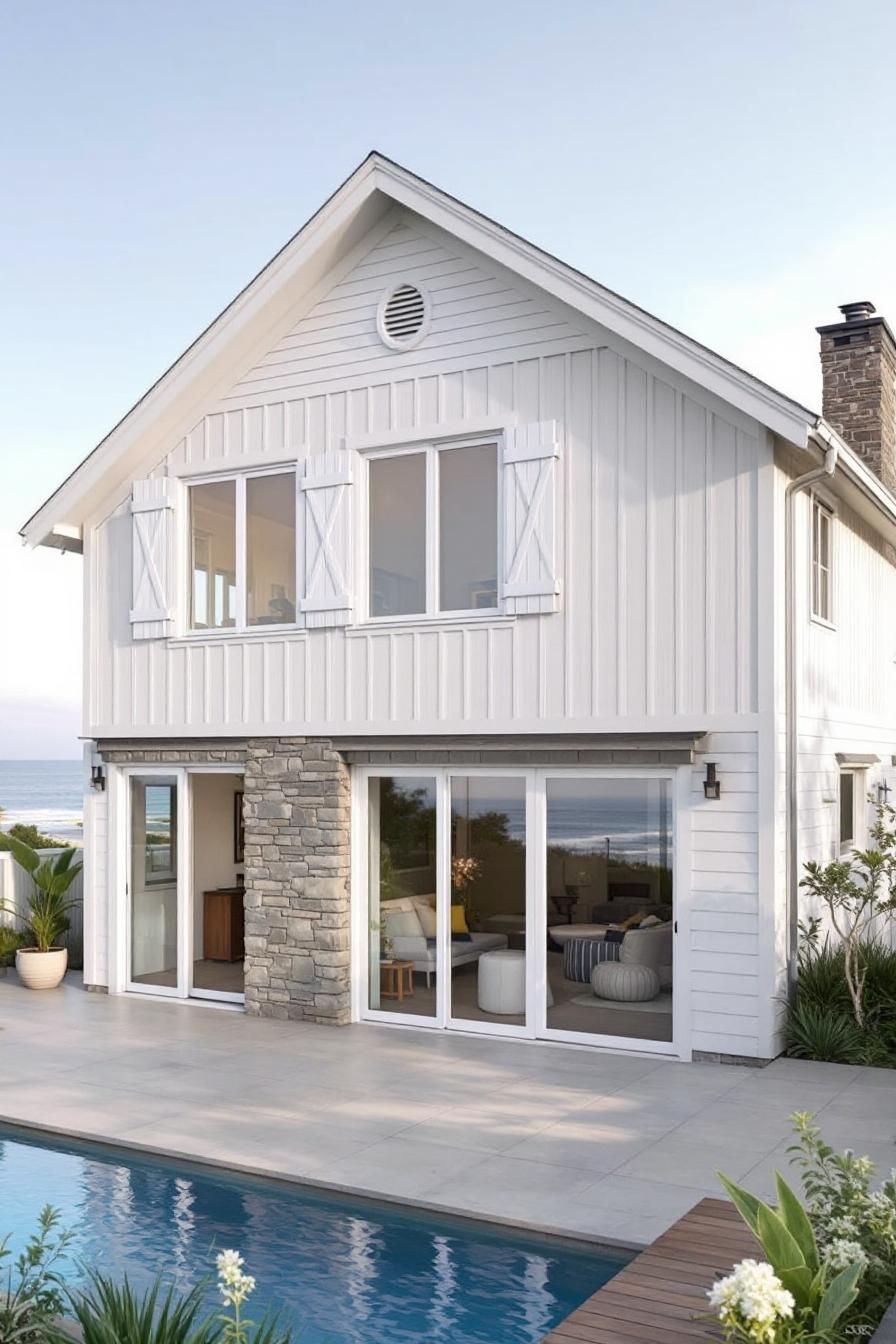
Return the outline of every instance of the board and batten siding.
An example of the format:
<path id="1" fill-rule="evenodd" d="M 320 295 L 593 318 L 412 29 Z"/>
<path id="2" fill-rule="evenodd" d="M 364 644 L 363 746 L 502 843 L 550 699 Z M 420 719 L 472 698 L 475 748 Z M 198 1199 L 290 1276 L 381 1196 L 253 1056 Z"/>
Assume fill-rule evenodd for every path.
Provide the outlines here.
<path id="1" fill-rule="evenodd" d="M 688 725 L 729 726 L 732 717 L 757 712 L 757 426 L 651 362 L 611 347 L 607 333 L 569 312 L 458 243 L 401 217 L 370 251 L 170 452 L 158 472 L 200 464 L 209 470 L 239 468 L 241 460 L 281 462 L 341 448 L 347 436 L 387 434 L 462 422 L 556 420 L 560 449 L 557 471 L 559 611 L 552 614 L 247 635 L 132 641 L 129 627 L 130 523 L 125 503 L 92 532 L 95 628 L 89 694 L 90 734 L 306 732 L 499 732 Z M 381 345 L 375 331 L 375 307 L 385 288 L 407 274 L 425 283 L 434 308 L 430 333 L 418 349 L 400 354 Z M 365 576 L 355 556 L 356 600 Z"/>
<path id="2" fill-rule="evenodd" d="M 844 505 L 829 498 L 836 510 L 833 538 L 833 622 L 828 626 L 810 618 L 811 499 L 806 493 L 796 498 L 796 555 L 798 703 L 798 754 L 799 864 L 812 860 L 825 864 L 839 857 L 839 754 L 875 755 L 879 760 L 864 772 L 865 789 L 875 793 L 879 783 L 889 784 L 891 803 L 896 797 L 896 635 L 891 615 L 896 608 L 896 567 L 887 559 L 880 541 L 864 521 Z M 786 746 L 783 706 L 779 706 L 776 724 L 777 772 L 778 781 L 776 822 L 778 866 L 783 883 L 786 860 L 786 799 L 783 786 Z M 782 503 L 786 484 L 797 469 L 786 454 L 779 454 L 776 470 L 776 487 Z M 819 913 L 803 892 L 800 905 L 804 916 Z M 863 810 L 869 823 L 873 814 L 870 805 Z M 893 925 L 886 926 L 886 935 L 893 939 Z M 777 651 L 783 667 L 783 647 Z"/>

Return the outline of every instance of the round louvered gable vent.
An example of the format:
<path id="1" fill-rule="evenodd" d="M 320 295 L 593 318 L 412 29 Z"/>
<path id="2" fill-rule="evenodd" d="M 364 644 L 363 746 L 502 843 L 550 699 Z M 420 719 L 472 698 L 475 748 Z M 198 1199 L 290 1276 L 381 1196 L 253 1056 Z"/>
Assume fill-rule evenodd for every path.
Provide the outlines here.
<path id="1" fill-rule="evenodd" d="M 386 294 L 380 302 L 377 321 L 381 340 L 394 349 L 406 349 L 414 346 L 425 337 L 429 319 L 429 305 L 427 297 L 417 285 L 404 281 Z"/>

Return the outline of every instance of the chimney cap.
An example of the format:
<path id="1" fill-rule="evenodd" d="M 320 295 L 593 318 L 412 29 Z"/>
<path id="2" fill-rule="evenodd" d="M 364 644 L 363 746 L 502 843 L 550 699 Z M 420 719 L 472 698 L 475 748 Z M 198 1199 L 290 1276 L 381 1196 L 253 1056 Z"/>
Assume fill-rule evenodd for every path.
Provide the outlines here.
<path id="1" fill-rule="evenodd" d="M 876 312 L 875 305 L 871 302 L 866 300 L 847 303 L 838 306 L 846 322 L 862 321 L 871 317 Z"/>

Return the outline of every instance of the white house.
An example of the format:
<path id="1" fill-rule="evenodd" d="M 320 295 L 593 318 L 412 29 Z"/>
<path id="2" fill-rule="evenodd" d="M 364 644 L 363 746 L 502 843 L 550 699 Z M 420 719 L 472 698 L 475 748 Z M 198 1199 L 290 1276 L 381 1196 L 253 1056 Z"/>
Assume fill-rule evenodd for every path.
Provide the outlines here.
<path id="1" fill-rule="evenodd" d="M 799 867 L 807 856 L 829 857 L 863 833 L 869 791 L 894 783 L 896 537 L 896 342 L 866 303 L 822 331 L 826 420 L 382 156 L 372 154 L 60 486 L 23 529 L 25 541 L 84 553 L 85 983 L 114 992 L 241 1000 L 256 1015 L 340 1023 L 356 1019 L 700 1056 L 767 1058 L 778 1053 L 780 1004 L 794 955 Z"/>

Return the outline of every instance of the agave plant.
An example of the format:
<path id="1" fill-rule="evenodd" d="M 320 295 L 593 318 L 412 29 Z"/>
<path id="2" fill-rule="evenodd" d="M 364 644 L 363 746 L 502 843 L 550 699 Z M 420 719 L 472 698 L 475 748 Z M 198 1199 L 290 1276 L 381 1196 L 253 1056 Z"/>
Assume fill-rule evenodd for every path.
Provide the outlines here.
<path id="1" fill-rule="evenodd" d="M 79 902 L 67 898 L 67 894 L 84 865 L 74 862 L 76 852 L 73 848 L 64 850 L 54 858 L 41 858 L 39 853 L 26 844 L 12 836 L 7 836 L 7 844 L 15 860 L 31 877 L 33 886 L 29 899 L 29 914 L 24 923 L 38 952 L 46 952 L 52 949 L 70 926 L 69 911 L 75 908 Z"/>

